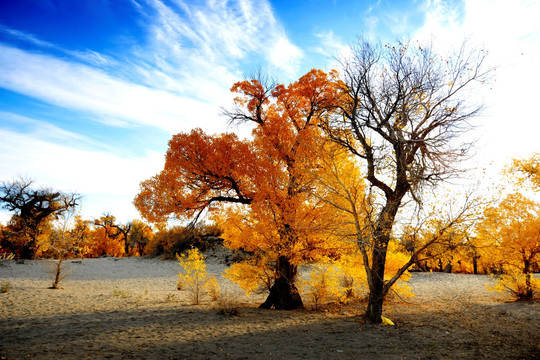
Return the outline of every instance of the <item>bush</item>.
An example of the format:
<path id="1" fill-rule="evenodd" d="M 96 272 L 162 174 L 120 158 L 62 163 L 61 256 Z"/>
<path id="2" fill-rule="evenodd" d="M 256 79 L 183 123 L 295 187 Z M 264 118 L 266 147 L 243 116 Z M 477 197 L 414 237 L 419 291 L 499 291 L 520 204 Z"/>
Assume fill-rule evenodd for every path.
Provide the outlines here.
<path id="1" fill-rule="evenodd" d="M 178 274 L 179 280 L 185 289 L 191 293 L 193 305 L 199 305 L 203 295 L 209 295 L 214 301 L 219 295 L 219 285 L 216 279 L 212 276 L 208 275 L 203 256 L 198 249 L 194 248 L 189 250 L 185 253 L 179 256 L 177 254 L 177 258 L 182 269 Z"/>
<path id="2" fill-rule="evenodd" d="M 227 300 L 220 298 L 217 302 L 216 310 L 219 315 L 228 316 L 238 316 L 240 313 L 240 311 L 236 301 L 235 300 L 227 299 Z"/>
<path id="3" fill-rule="evenodd" d="M 195 248 L 203 252 L 210 248 L 216 240 L 218 235 L 221 233 L 217 227 L 186 227 L 179 226 L 168 229 L 159 230 L 154 237 L 147 245 L 145 249 L 145 254 L 158 255 L 162 255 L 167 259 L 174 259 L 177 254 L 182 253 L 190 249 Z"/>
<path id="4" fill-rule="evenodd" d="M 69 275 L 69 272 L 65 272 L 67 271 L 62 267 L 64 260 L 65 259 L 60 259 L 51 263 L 51 268 L 50 266 L 49 272 L 51 276 L 52 283 L 50 288 L 53 289 L 60 289 L 59 284 L 59 282 L 67 276 Z"/>
<path id="5" fill-rule="evenodd" d="M 261 258 L 254 258 L 256 257 L 232 264 L 225 272 L 225 277 L 231 281 L 236 283 L 240 288 L 244 290 L 248 297 L 252 291 L 257 294 L 261 294 L 269 291 L 274 282 L 275 274 L 275 265 L 272 263 L 268 263 Z"/>
<path id="6" fill-rule="evenodd" d="M 540 279 L 535 278 L 532 274 L 506 274 L 492 277 L 495 281 L 495 285 L 492 286 L 488 285 L 486 286 L 488 290 L 498 292 L 506 292 L 511 294 L 515 298 L 519 300 L 532 300 L 540 289 Z"/>
<path id="7" fill-rule="evenodd" d="M 299 282 L 299 285 L 303 292 L 309 296 L 313 302 L 315 309 L 318 309 L 320 305 L 333 301 L 341 301 L 346 292 L 343 289 L 339 270 L 335 265 L 329 262 L 312 265 L 308 278 Z"/>
<path id="8" fill-rule="evenodd" d="M 0 261 L 5 260 L 13 260 L 15 258 L 15 254 L 11 253 L 0 253 Z"/>
<path id="9" fill-rule="evenodd" d="M 8 293 L 11 289 L 11 283 L 8 281 L 4 281 L 0 286 L 0 293 Z"/>

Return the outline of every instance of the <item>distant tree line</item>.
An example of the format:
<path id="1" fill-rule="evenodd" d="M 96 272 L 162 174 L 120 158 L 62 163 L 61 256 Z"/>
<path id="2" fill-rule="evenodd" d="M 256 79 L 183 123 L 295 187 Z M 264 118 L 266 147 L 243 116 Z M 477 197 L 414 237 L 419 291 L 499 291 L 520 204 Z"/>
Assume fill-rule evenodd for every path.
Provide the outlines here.
<path id="1" fill-rule="evenodd" d="M 215 225 L 179 226 L 168 228 L 161 226 L 154 227 L 140 220 L 133 220 L 127 223 L 119 223 L 111 213 L 92 220 L 84 219 L 76 213 L 81 201 L 80 194 L 66 193 L 46 188 L 35 188 L 33 180 L 17 179 L 0 183 L 0 205 L 13 214 L 7 224 L 0 224 L 0 254 L 11 254 L 20 259 L 49 258 L 88 258 L 104 256 L 113 256 L 117 257 L 151 255 L 174 258 L 176 254 L 194 247 L 204 251 L 214 242 L 219 241 L 220 231 Z"/>

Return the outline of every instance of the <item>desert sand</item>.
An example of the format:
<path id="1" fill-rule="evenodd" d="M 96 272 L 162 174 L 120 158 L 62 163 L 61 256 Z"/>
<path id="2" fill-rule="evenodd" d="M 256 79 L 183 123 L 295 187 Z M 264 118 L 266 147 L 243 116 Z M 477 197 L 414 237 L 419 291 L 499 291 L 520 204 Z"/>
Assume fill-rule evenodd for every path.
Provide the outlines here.
<path id="1" fill-rule="evenodd" d="M 389 302 L 385 306 L 385 316 L 393 320 L 396 326 L 376 326 L 362 323 L 363 303 L 344 306 L 327 306 L 321 310 L 281 311 L 256 309 L 264 299 L 264 295 L 245 296 L 242 290 L 222 277 L 225 265 L 215 259 L 208 262 L 208 272 L 218 277 L 221 287 L 221 299 L 217 304 L 208 298 L 199 306 L 191 305 L 188 292 L 176 290 L 176 277 L 179 267 L 176 261 L 164 261 L 157 258 L 100 258 L 66 261 L 66 270 L 71 273 L 59 285 L 64 289 L 52 290 L 48 269 L 50 262 L 43 260 L 26 261 L 22 264 L 12 261 L 0 261 L 0 285 L 9 281 L 10 291 L 0 294 L 0 359 L 311 359 L 540 359 L 540 303 L 511 302 L 511 296 L 486 291 L 485 285 L 493 280 L 488 276 L 433 273 L 414 273 L 410 281 L 415 298 Z M 238 309 L 238 315 L 229 315 L 230 309 Z"/>

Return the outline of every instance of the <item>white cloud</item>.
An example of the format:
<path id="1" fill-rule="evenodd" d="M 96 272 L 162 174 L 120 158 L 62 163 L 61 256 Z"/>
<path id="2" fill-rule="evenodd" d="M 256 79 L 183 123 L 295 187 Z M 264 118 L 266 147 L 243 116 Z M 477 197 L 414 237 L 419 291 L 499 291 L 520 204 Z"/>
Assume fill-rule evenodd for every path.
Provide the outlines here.
<path id="1" fill-rule="evenodd" d="M 153 59 L 146 59 L 164 72 L 177 74 L 183 78 L 188 73 L 205 74 L 212 77 L 214 81 L 229 88 L 238 78 L 241 62 L 251 62 L 253 58 L 260 60 L 259 66 L 267 66 L 291 76 L 295 76 L 304 53 L 289 40 L 282 26 L 276 20 L 268 2 L 244 0 L 230 1 L 206 1 L 203 5 L 195 4 L 188 6 L 180 1 L 175 2 L 182 11 L 166 6 L 161 0 L 148 0 L 149 4 L 156 9 L 158 16 L 151 19 L 151 30 L 149 36 Z M 219 73 L 214 70 L 217 66 L 221 68 Z"/>
<path id="2" fill-rule="evenodd" d="M 35 54 L 0 44 L 0 66 L 3 70 L 0 74 L 0 86 L 41 100 L 57 106 L 83 111 L 102 119 L 112 118 L 114 122 L 110 125 L 116 125 L 118 121 L 132 125 L 143 124 L 158 127 L 171 132 L 184 131 L 193 127 L 193 122 L 202 118 L 214 122 L 219 121 L 218 109 L 208 104 L 165 91 L 153 89 L 114 78 L 103 72 L 81 64 L 68 62 L 45 55 Z M 209 128 L 216 127 L 211 122 Z"/>
<path id="3" fill-rule="evenodd" d="M 335 35 L 331 30 L 327 32 L 315 34 L 320 40 L 322 51 L 321 53 L 327 56 L 332 57 L 345 57 L 351 55 L 351 49 L 349 45 L 345 43 L 342 39 Z"/>
<path id="4" fill-rule="evenodd" d="M 43 123 L 40 130 L 25 134 L 0 128 L 0 136 L 3 140 L 0 144 L 0 172 L 3 180 L 15 179 L 21 176 L 34 179 L 37 186 L 45 186 L 64 191 L 74 191 L 83 195 L 83 213 L 89 216 L 95 216 L 108 211 L 120 217 L 136 217 L 137 213 L 132 206 L 131 201 L 138 191 L 138 184 L 143 180 L 149 178 L 161 170 L 164 160 L 164 154 L 149 151 L 142 157 L 123 157 L 103 150 L 87 149 L 82 149 L 71 142 L 76 135 Z M 107 201 L 99 203 L 96 199 L 106 199 L 110 197 L 114 201 L 114 210 Z M 42 131 L 46 129 L 51 132 L 45 140 Z M 106 149 L 107 145 L 100 148 Z"/>
<path id="5" fill-rule="evenodd" d="M 280 37 L 274 42 L 268 50 L 267 55 L 271 63 L 276 69 L 284 71 L 287 77 L 291 78 L 298 74 L 299 66 L 299 62 L 303 56 L 303 52 L 295 46 L 285 37 Z"/>
<path id="6" fill-rule="evenodd" d="M 122 126 L 134 130 L 155 127 L 174 133 L 200 127 L 211 133 L 226 131 L 226 121 L 220 117 L 220 107 L 231 104 L 232 94 L 228 91 L 234 82 L 242 79 L 242 71 L 246 65 L 260 65 L 291 77 L 296 76 L 303 53 L 287 36 L 281 24 L 277 22 L 268 1 L 234 0 L 209 0 L 203 3 L 176 0 L 172 3 L 158 0 L 130 0 L 145 20 L 146 37 L 140 43 L 114 58 L 92 50 L 72 51 L 20 31 L 6 28 L 0 29 L 18 42 L 24 42 L 39 51 L 31 52 L 0 42 L 0 87 L 28 96 L 57 107 L 73 110 L 112 127 Z M 0 116 L 5 123 L 0 128 L 0 181 L 21 175 L 32 177 L 41 184 L 67 191 L 77 191 L 84 195 L 83 214 L 95 217 L 108 210 L 120 219 L 137 216 L 131 202 L 138 191 L 138 183 L 162 170 L 164 154 L 148 151 L 142 157 L 122 157 L 112 148 L 81 134 L 70 132 L 48 123 L 25 116 L 3 111 Z"/>

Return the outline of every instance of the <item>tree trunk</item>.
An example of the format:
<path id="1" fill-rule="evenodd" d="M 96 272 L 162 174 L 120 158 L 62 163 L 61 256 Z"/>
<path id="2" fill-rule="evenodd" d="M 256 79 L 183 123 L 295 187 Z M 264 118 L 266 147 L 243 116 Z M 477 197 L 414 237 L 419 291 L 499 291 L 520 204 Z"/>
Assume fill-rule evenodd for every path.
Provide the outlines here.
<path id="1" fill-rule="evenodd" d="M 524 261 L 524 269 L 525 279 L 526 291 L 525 295 L 524 300 L 532 300 L 533 296 L 533 290 L 531 281 L 530 262 L 527 258 Z"/>
<path id="2" fill-rule="evenodd" d="M 388 291 L 384 279 L 387 251 L 396 215 L 403 197 L 406 194 L 408 187 L 402 184 L 398 185 L 399 191 L 394 194 L 395 198 L 388 198 L 385 206 L 377 219 L 377 225 L 373 233 L 373 237 L 374 245 L 373 245 L 369 287 L 369 299 L 365 317 L 368 322 L 374 324 L 379 324 L 383 321 L 381 320 L 384 298 Z"/>
<path id="3" fill-rule="evenodd" d="M 382 321 L 381 317 L 385 293 L 384 281 L 384 277 L 386 257 L 386 244 L 381 244 L 379 243 L 374 246 L 372 257 L 371 282 L 369 291 L 368 306 L 366 312 L 366 319 L 369 323 L 376 324 L 380 324 Z"/>
<path id="4" fill-rule="evenodd" d="M 453 264 L 449 263 L 444 267 L 443 272 L 446 273 L 451 273 L 452 271 L 453 266 L 451 265 Z"/>
<path id="5" fill-rule="evenodd" d="M 36 242 L 35 240 L 31 240 L 24 244 L 21 250 L 20 257 L 22 259 L 26 259 L 30 260 L 34 259 L 36 252 L 36 245 L 35 247 Z"/>
<path id="6" fill-rule="evenodd" d="M 127 238 L 125 238 L 125 255 L 123 256 L 128 257 L 129 257 L 130 246 L 128 242 Z"/>
<path id="7" fill-rule="evenodd" d="M 301 297 L 294 282 L 297 274 L 297 266 L 290 263 L 289 259 L 284 256 L 279 256 L 277 263 L 277 277 L 265 302 L 258 307 L 262 309 L 269 309 L 274 308 L 278 310 L 286 310 L 303 309 L 304 307 Z"/>
<path id="8" fill-rule="evenodd" d="M 474 255 L 473 258 L 473 271 L 474 275 L 477 275 L 478 273 L 478 258 L 480 258 L 476 255 Z"/>

